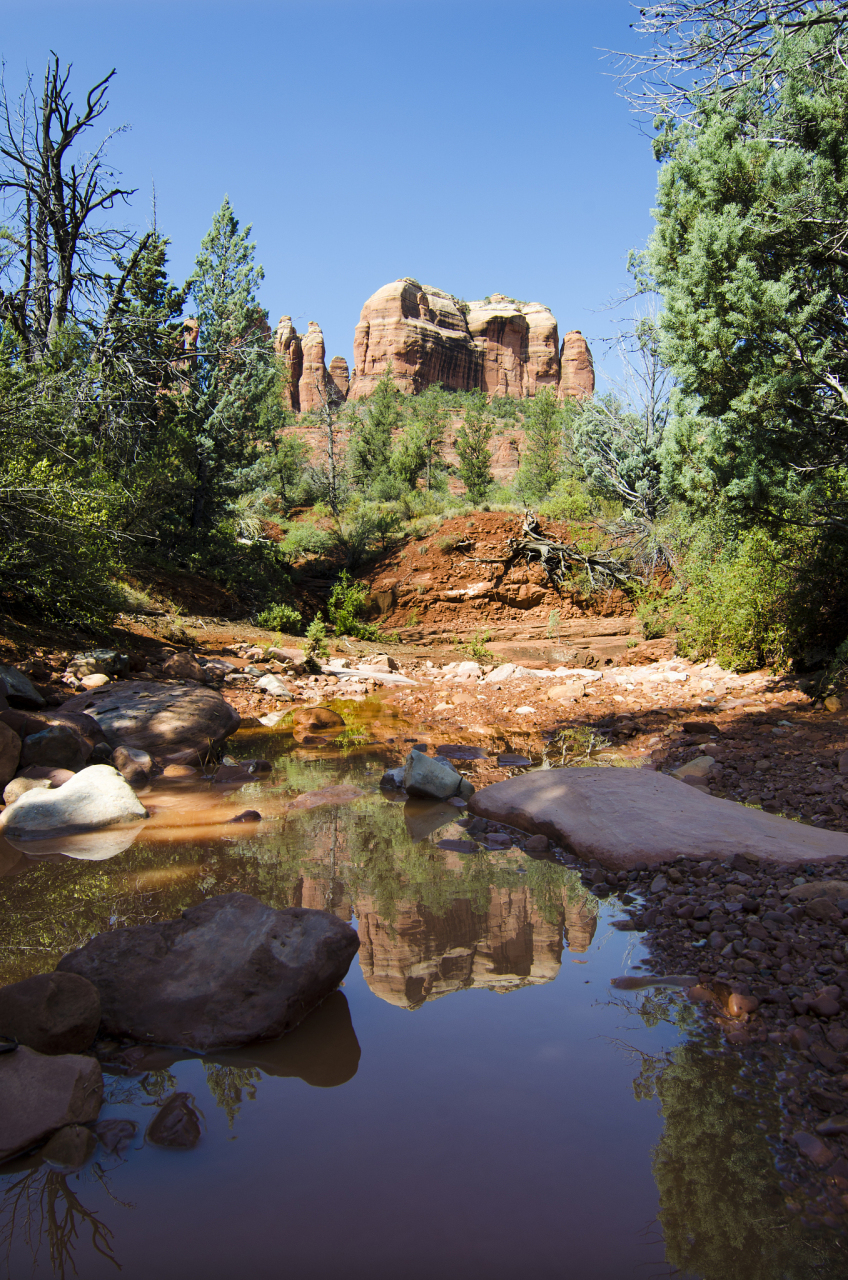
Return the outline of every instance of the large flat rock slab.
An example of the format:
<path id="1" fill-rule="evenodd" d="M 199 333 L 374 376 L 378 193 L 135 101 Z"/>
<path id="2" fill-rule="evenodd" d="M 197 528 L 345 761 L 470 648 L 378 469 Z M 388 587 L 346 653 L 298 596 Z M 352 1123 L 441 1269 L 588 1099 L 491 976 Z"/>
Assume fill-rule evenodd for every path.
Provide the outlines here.
<path id="1" fill-rule="evenodd" d="M 102 689 L 78 695 L 63 704 L 63 712 L 83 712 L 95 720 L 111 746 L 125 745 L 142 749 L 155 758 L 192 750 L 204 756 L 239 728 L 240 716 L 218 691 L 194 683 L 122 681 Z"/>
<path id="2" fill-rule="evenodd" d="M 611 870 L 626 870 L 641 861 L 651 864 L 670 862 L 681 854 L 691 858 L 726 859 L 740 853 L 752 859 L 790 864 L 833 860 L 848 856 L 848 835 L 815 828 L 719 798 L 708 796 L 673 778 L 646 769 L 586 767 L 533 771 L 479 790 L 469 799 L 468 810 L 484 818 L 550 837 L 587 861 L 593 858 Z"/>

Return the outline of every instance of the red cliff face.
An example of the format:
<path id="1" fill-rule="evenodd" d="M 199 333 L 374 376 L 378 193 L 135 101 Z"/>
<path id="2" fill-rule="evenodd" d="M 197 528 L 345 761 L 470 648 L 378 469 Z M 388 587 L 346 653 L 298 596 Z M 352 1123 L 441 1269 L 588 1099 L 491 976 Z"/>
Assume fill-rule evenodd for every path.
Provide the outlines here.
<path id="1" fill-rule="evenodd" d="M 556 320 L 550 311 L 539 303 L 521 303 L 498 293 L 481 301 L 463 303 L 439 289 L 425 288 L 409 277 L 381 287 L 365 304 L 354 335 L 354 367 L 350 395 L 357 399 L 369 395 L 389 368 L 402 391 L 414 394 L 437 382 L 448 390 L 483 390 L 487 394 L 522 398 L 535 395 L 539 388 L 549 386 L 561 397 L 591 395 L 594 389 L 594 373 L 588 345 L 578 332 L 568 334 L 564 346 L 565 362 L 563 366 Z"/>

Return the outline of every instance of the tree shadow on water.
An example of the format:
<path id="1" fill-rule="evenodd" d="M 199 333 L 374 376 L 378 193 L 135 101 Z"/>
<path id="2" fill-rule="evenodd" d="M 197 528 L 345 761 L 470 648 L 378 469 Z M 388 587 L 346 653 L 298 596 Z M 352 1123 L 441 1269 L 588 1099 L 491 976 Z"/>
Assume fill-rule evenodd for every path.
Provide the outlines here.
<path id="1" fill-rule="evenodd" d="M 5 1272 L 12 1279 L 12 1250 L 14 1244 L 22 1244 L 31 1252 L 34 1271 L 42 1251 L 46 1248 L 54 1275 L 62 1280 L 79 1273 L 74 1256 L 79 1246 L 86 1243 L 119 1270 L 123 1269 L 113 1252 L 113 1233 L 94 1211 L 86 1207 L 70 1182 L 80 1180 L 80 1174 L 63 1172 L 43 1164 L 36 1155 L 27 1162 L 40 1161 L 33 1167 L 25 1168 L 16 1179 L 13 1172 L 0 1200 L 0 1244 L 5 1256 Z M 111 1196 L 101 1166 L 90 1166 L 90 1173 Z"/>

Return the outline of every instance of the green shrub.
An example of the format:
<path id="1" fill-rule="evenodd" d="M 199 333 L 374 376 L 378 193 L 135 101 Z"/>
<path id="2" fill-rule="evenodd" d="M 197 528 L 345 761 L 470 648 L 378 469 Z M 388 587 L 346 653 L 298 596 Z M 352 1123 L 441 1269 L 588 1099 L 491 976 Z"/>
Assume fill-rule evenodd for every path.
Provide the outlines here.
<path id="1" fill-rule="evenodd" d="M 326 627 L 320 616 L 316 616 L 309 625 L 305 638 L 304 651 L 307 664 L 311 666 L 318 666 L 321 660 L 326 661 L 329 657 Z"/>
<path id="2" fill-rule="evenodd" d="M 372 640 L 379 638 L 379 627 L 375 624 L 366 624 L 360 620 L 368 601 L 369 590 L 366 584 L 352 580 L 347 571 L 343 570 L 333 587 L 327 606 L 328 615 L 337 635 L 347 635 L 360 639 Z"/>
<path id="3" fill-rule="evenodd" d="M 257 615 L 256 620 L 257 625 L 266 629 L 292 635 L 300 635 L 303 620 L 301 613 L 290 606 L 285 604 L 272 604 Z"/>
<path id="4" fill-rule="evenodd" d="M 568 476 L 557 483 L 549 495 L 538 507 L 538 514 L 544 518 L 559 520 L 587 520 L 593 513 L 593 503 L 588 493 L 574 476 Z"/>

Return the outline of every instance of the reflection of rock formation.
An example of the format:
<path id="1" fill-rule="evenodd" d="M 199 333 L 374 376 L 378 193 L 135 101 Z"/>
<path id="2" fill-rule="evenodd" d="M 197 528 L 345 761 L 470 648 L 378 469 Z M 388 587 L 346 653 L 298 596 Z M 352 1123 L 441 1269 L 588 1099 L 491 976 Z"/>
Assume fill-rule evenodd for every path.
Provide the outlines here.
<path id="1" fill-rule="evenodd" d="M 408 904 L 399 908 L 391 924 L 379 916 L 372 899 L 361 899 L 357 905 L 361 945 L 359 960 L 367 982 L 375 994 L 391 1003 L 413 1009 L 433 998 L 464 988 L 479 987 L 502 991 L 554 980 L 560 968 L 564 937 L 571 951 L 584 951 L 591 941 L 597 921 L 584 905 L 564 905 L 555 923 L 546 921 L 534 904 L 528 888 L 512 889 L 491 888 L 488 912 L 477 912 L 468 899 L 458 899 L 441 915 L 435 915 L 424 906 Z"/>

